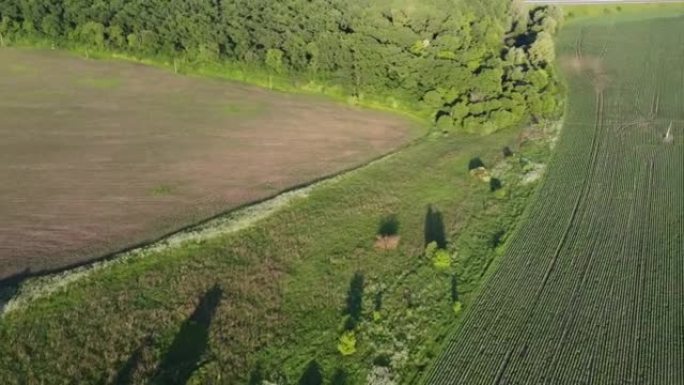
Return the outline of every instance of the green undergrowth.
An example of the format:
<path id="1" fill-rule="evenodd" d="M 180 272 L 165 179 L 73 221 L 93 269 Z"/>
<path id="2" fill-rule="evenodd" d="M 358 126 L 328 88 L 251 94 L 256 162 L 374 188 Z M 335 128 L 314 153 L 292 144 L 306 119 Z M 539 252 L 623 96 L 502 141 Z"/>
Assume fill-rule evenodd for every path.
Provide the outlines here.
<path id="1" fill-rule="evenodd" d="M 288 206 L 242 231 L 151 253 L 143 259 L 131 259 L 88 274 L 54 293 L 7 314 L 0 322 L 0 374 L 4 384 L 72 383 L 87 384 L 261 384 L 267 382 L 278 384 L 358 384 L 392 381 L 399 384 L 414 383 L 437 351 L 449 330 L 473 301 L 485 276 L 502 252 L 537 183 L 527 177 L 549 153 L 549 142 L 519 130 L 506 130 L 486 137 L 459 135 L 424 139 L 388 158 L 312 191 L 308 197 L 294 199 Z M 486 171 L 476 175 L 468 169 L 474 158 L 479 158 Z"/>

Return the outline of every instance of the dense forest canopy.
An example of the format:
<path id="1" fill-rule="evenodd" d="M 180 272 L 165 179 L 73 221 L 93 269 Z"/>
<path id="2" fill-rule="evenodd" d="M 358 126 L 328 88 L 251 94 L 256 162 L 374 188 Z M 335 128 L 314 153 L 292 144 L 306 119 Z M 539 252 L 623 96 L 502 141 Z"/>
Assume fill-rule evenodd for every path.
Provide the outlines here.
<path id="1" fill-rule="evenodd" d="M 551 64 L 554 51 L 552 37 L 561 19 L 558 9 L 544 7 L 528 9 L 517 2 L 508 0 L 279 0 L 0 0 L 0 45 L 38 40 L 49 41 L 58 46 L 77 46 L 95 50 L 121 51 L 137 55 L 169 58 L 190 66 L 225 62 L 238 63 L 280 76 L 342 87 L 350 95 L 361 99 L 368 95 L 400 102 L 413 110 L 429 113 L 437 127 L 444 130 L 463 129 L 472 132 L 488 132 L 532 119 L 537 121 L 556 117 L 561 108 L 559 87 Z"/>

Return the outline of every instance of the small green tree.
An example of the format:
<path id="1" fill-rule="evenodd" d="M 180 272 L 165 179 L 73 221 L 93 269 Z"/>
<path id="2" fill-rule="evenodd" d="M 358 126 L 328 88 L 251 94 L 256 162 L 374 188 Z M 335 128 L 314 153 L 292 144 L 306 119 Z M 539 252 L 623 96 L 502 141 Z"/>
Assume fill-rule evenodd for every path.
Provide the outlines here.
<path id="1" fill-rule="evenodd" d="M 283 52 L 279 49 L 268 49 L 266 54 L 265 63 L 269 71 L 269 88 L 273 88 L 273 74 L 281 74 L 283 69 Z"/>
<path id="2" fill-rule="evenodd" d="M 434 267 L 440 270 L 448 270 L 451 266 L 451 256 L 447 250 L 439 249 L 434 252 L 434 255 L 432 259 Z"/>
<path id="3" fill-rule="evenodd" d="M 117 49 L 125 48 L 126 44 L 127 44 L 123 29 L 117 25 L 112 25 L 107 28 L 107 32 L 108 40 L 109 44 L 114 48 L 119 48 Z"/>
<path id="4" fill-rule="evenodd" d="M 151 54 L 156 52 L 159 46 L 159 39 L 156 33 L 152 31 L 148 30 L 143 30 L 140 35 L 140 47 L 147 53 Z"/>
<path id="5" fill-rule="evenodd" d="M 47 15 L 41 22 L 41 29 L 44 34 L 49 37 L 53 39 L 58 38 L 61 32 L 61 27 L 60 22 L 55 15 Z"/>
<path id="6" fill-rule="evenodd" d="M 346 331 L 340 336 L 337 348 L 340 353 L 344 356 L 348 356 L 354 354 L 356 351 L 356 344 L 357 342 L 355 334 L 353 330 Z"/>
<path id="7" fill-rule="evenodd" d="M 460 313 L 462 309 L 462 303 L 459 301 L 457 301 L 453 303 L 452 308 L 454 312 L 454 313 L 457 317 Z"/>
<path id="8" fill-rule="evenodd" d="M 136 51 L 140 48 L 140 40 L 138 35 L 134 33 L 133 33 L 126 35 L 127 46 L 128 44 L 129 49 Z"/>

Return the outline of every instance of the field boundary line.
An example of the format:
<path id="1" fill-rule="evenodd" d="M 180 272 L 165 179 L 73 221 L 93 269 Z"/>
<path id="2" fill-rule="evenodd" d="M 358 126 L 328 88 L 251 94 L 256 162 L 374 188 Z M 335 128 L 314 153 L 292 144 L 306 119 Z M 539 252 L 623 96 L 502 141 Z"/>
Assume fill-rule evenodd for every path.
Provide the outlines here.
<path id="1" fill-rule="evenodd" d="M 287 206 L 296 199 L 305 198 L 316 189 L 337 183 L 367 168 L 390 159 L 399 153 L 426 140 L 427 136 L 421 136 L 389 152 L 361 164 L 290 187 L 268 197 L 241 205 L 224 211 L 205 219 L 183 227 L 151 240 L 147 240 L 89 261 L 58 269 L 10 278 L 0 282 L 0 320 L 9 313 L 19 309 L 36 299 L 48 297 L 67 287 L 71 283 L 84 278 L 97 271 L 105 269 L 116 264 L 136 259 L 146 258 L 152 254 L 179 247 L 189 242 L 200 242 L 241 231 L 251 227 L 260 221 L 269 217 Z"/>

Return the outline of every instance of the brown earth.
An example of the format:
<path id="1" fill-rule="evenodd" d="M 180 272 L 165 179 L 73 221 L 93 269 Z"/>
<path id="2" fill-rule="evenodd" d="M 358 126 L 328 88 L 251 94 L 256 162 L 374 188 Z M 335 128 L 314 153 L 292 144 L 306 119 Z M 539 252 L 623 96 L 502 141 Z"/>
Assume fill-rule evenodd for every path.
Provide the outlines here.
<path id="1" fill-rule="evenodd" d="M 418 133 L 414 124 L 388 114 L 335 104 L 308 96 L 277 93 L 245 85 L 210 79 L 180 76 L 158 69 L 133 63 L 85 60 L 60 52 L 0 48 L 0 280 L 22 272 L 38 272 L 69 267 L 160 236 L 223 211 L 276 194 L 283 189 L 358 165 L 404 144 Z"/>

